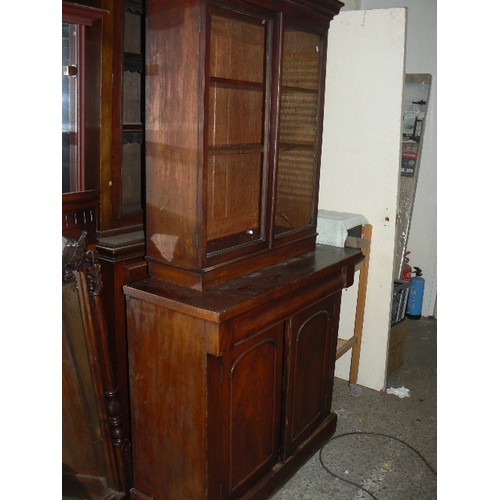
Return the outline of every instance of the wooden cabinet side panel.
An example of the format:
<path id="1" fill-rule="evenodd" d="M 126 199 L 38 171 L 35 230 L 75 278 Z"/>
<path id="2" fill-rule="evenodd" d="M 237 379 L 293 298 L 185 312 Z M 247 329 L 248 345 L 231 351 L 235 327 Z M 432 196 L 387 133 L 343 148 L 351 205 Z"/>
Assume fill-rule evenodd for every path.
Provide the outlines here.
<path id="1" fill-rule="evenodd" d="M 204 498 L 206 494 L 206 462 L 207 432 L 206 427 L 207 405 L 206 353 L 203 340 L 206 324 L 202 321 L 138 299 L 128 298 L 127 303 L 131 412 L 133 445 L 134 486 L 140 493 L 156 498 Z"/>
<path id="2" fill-rule="evenodd" d="M 201 266 L 201 250 L 198 243 L 204 240 L 200 223 L 203 214 L 201 193 L 203 150 L 203 137 L 202 133 L 204 88 L 204 49 L 203 36 L 200 32 L 204 12 L 198 0 L 149 0 L 147 5 L 146 28 L 146 74 L 145 78 L 146 156 L 146 241 L 148 257 L 158 262 L 198 270 Z"/>

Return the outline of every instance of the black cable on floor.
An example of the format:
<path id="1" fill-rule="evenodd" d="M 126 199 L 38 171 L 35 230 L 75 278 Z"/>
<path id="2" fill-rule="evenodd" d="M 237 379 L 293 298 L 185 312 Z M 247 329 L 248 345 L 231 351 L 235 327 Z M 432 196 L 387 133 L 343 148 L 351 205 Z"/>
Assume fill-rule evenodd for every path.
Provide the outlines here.
<path id="1" fill-rule="evenodd" d="M 320 463 L 327 473 L 340 480 L 362 490 L 375 500 L 378 500 L 372 493 L 360 485 L 343 477 L 337 475 L 327 468 L 322 459 L 322 453 L 327 444 L 338 438 L 355 435 L 363 435 L 380 436 L 398 441 L 416 453 L 432 472 L 437 476 L 437 471 L 432 467 L 419 451 L 401 439 L 387 434 L 374 432 L 369 432 L 357 431 L 337 435 L 333 437 L 320 449 L 319 456 Z"/>

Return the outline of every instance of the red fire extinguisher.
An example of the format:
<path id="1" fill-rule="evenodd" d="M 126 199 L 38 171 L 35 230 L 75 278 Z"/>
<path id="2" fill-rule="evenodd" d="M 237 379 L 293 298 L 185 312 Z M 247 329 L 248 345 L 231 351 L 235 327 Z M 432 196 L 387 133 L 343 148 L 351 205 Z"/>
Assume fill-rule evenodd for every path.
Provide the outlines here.
<path id="1" fill-rule="evenodd" d="M 409 266 L 409 260 L 408 256 L 411 252 L 409 250 L 407 253 L 406 251 L 404 258 L 404 262 L 401 274 L 401 279 L 404 281 L 409 281 L 411 280 L 412 272 L 412 268 L 410 264 Z"/>

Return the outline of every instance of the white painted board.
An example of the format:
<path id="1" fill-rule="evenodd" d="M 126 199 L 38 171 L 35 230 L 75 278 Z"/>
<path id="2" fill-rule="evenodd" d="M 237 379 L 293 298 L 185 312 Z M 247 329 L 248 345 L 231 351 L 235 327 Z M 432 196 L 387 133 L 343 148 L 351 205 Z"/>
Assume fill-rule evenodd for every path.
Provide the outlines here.
<path id="1" fill-rule="evenodd" d="M 322 157 L 319 200 L 319 209 L 362 214 L 373 225 L 373 231 L 358 384 L 378 390 L 385 388 L 387 354 L 392 296 L 392 283 L 400 160 L 402 99 L 404 80 L 406 9 L 402 8 L 380 9 L 342 12 L 332 20 L 329 36 Z M 354 286 L 344 293 L 339 337 L 349 338 L 353 311 L 357 293 Z M 336 368 L 336 376 L 348 379 L 348 362 L 340 358 Z"/>

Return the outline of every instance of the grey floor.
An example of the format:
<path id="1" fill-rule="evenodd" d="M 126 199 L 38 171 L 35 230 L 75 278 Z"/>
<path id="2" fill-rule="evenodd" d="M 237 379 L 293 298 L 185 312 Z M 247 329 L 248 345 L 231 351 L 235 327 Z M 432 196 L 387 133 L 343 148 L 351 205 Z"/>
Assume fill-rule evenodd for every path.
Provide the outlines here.
<path id="1" fill-rule="evenodd" d="M 437 431 L 436 348 L 437 320 L 430 318 L 408 321 L 403 365 L 387 378 L 387 388 L 404 386 L 409 389 L 411 396 L 404 398 L 358 386 L 350 389 L 346 381 L 336 378 L 332 407 L 338 416 L 336 435 L 298 471 L 285 486 L 273 496 L 271 500 L 290 500 L 295 499 L 314 500 L 331 499 L 424 500 L 437 498 L 437 476 L 430 468 L 437 470 Z M 342 435 L 355 432 L 376 434 Z M 335 476 L 351 481 L 355 485 L 344 482 Z M 414 449 L 409 448 L 397 440 L 402 440 Z M 422 460 L 417 452 L 427 461 Z"/>

